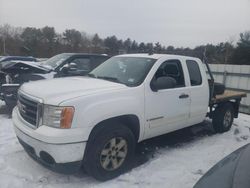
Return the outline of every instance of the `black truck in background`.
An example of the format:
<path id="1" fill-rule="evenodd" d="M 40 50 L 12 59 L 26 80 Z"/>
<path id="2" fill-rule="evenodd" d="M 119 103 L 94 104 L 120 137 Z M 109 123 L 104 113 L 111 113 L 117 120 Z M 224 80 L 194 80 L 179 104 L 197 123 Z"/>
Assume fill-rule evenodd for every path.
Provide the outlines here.
<path id="1" fill-rule="evenodd" d="M 75 53 L 64 53 L 54 56 L 46 61 L 40 62 L 18 61 L 6 61 L 1 64 L 0 75 L 0 100 L 3 100 L 10 110 L 16 105 L 17 99 L 17 92 L 19 88 L 23 83 L 31 81 L 46 79 L 50 79 L 59 77 L 76 76 L 83 76 L 87 74 L 99 65 L 105 61 L 110 58 L 106 55 L 93 54 Z"/>

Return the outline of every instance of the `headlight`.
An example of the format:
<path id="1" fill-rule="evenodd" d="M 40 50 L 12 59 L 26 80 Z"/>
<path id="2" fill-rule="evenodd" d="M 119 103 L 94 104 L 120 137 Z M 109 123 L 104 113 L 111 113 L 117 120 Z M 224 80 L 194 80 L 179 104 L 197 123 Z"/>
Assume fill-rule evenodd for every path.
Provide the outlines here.
<path id="1" fill-rule="evenodd" d="M 43 109 L 43 113 L 42 124 L 45 125 L 57 128 L 71 128 L 74 112 L 74 108 L 72 107 L 62 107 L 58 106 L 44 105 Z"/>

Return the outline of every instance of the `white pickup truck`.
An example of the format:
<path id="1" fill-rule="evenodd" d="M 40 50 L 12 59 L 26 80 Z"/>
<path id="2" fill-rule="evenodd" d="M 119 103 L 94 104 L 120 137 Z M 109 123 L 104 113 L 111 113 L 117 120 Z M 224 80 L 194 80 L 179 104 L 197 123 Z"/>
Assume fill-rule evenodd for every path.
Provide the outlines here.
<path id="1" fill-rule="evenodd" d="M 20 88 L 18 95 L 18 104 L 13 111 L 13 123 L 17 137 L 24 148 L 31 157 L 52 170 L 64 173 L 74 173 L 83 166 L 88 173 L 99 180 L 107 180 L 115 177 L 129 169 L 135 148 L 138 142 L 202 122 L 207 116 L 211 118 L 215 131 L 221 133 L 229 130 L 233 121 L 238 115 L 238 109 L 241 98 L 245 96 L 245 93 L 240 93 L 225 91 L 223 95 L 216 95 L 214 85 L 208 81 L 205 67 L 199 59 L 190 57 L 159 54 L 131 54 L 116 56 L 108 60 L 91 72 L 88 77 L 76 77 L 60 78 L 47 81 L 38 81 L 25 84 Z"/>

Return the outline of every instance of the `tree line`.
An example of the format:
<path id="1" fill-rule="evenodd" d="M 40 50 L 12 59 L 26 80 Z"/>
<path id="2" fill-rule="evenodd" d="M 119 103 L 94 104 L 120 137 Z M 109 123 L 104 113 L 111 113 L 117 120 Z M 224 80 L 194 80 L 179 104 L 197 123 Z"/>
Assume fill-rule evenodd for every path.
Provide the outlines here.
<path id="1" fill-rule="evenodd" d="M 162 53 L 184 55 L 197 57 L 203 60 L 203 54 L 206 49 L 206 58 L 209 63 L 234 64 L 250 64 L 250 31 L 245 32 L 240 34 L 240 37 L 235 46 L 232 42 L 222 42 L 216 45 L 212 44 L 201 45 L 194 48 L 176 48 L 173 46 L 165 46 L 159 43 L 150 43 L 138 42 L 129 38 L 125 40 L 119 39 L 114 35 L 104 38 L 100 38 L 98 34 L 91 35 L 74 29 L 67 29 L 61 33 L 56 32 L 54 27 L 48 27 L 48 26 L 41 28 L 29 27 L 21 28 L 8 25 L 0 25 L 0 55 L 14 55 L 31 56 L 43 58 L 47 58 L 60 53 L 69 52 L 96 53 L 115 55 L 123 53 Z"/>

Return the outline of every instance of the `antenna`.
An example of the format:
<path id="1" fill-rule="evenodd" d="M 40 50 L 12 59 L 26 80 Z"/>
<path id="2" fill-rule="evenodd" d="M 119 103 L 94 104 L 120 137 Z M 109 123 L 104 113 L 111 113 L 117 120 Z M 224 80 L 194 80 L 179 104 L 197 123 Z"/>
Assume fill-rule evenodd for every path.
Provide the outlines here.
<path id="1" fill-rule="evenodd" d="M 150 48 L 148 54 L 149 55 L 153 55 L 154 53 L 154 52 L 153 48 Z"/>

